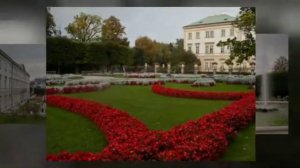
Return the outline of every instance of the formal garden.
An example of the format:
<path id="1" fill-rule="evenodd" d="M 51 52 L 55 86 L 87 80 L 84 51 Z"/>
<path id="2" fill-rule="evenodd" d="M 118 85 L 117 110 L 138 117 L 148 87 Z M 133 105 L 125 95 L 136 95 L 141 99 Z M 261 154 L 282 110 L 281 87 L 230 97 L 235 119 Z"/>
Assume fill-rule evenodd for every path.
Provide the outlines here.
<path id="1" fill-rule="evenodd" d="M 245 33 L 245 39 L 241 41 L 234 38 L 218 42 L 215 47 L 225 47 L 230 48 L 230 55 L 220 63 L 212 62 L 208 65 L 200 61 L 196 54 L 186 49 L 184 39 L 180 36 L 168 42 L 159 41 L 152 36 L 145 34 L 130 40 L 127 36 L 126 28 L 122 21 L 113 14 L 105 18 L 98 13 L 88 14 L 83 12 L 74 14 L 74 18 L 68 23 L 63 23 L 65 32 L 57 29 L 53 15 L 47 9 L 47 97 L 47 161 L 186 161 L 191 160 L 195 161 L 204 160 L 247 161 L 255 160 L 255 77 L 254 73 L 255 67 L 255 39 L 253 35 L 255 28 L 255 8 L 240 8 L 239 17 L 234 24 Z M 244 61 L 251 65 L 242 67 Z"/>
<path id="2" fill-rule="evenodd" d="M 69 161 L 74 160 L 81 161 L 100 160 L 104 161 L 117 160 L 218 160 L 255 160 L 255 126 L 254 122 L 255 112 L 254 76 L 215 75 L 215 77 L 201 77 L 201 75 L 181 75 L 181 77 L 171 77 L 145 78 L 144 72 L 139 78 L 128 77 L 129 73 L 122 77 L 65 75 L 63 76 L 54 75 L 47 80 L 48 87 L 47 92 L 47 144 L 48 154 L 47 159 L 51 161 Z M 207 81 L 214 81 L 206 86 Z"/>

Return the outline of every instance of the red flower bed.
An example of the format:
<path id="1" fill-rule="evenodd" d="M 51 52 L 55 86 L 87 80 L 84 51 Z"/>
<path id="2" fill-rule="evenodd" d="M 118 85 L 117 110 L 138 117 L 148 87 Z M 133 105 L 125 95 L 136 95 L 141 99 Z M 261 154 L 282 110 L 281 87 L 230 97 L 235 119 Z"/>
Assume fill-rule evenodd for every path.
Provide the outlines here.
<path id="1" fill-rule="evenodd" d="M 152 86 L 152 91 L 158 94 L 169 96 L 180 97 L 192 98 L 203 99 L 225 100 L 237 100 L 245 96 L 250 94 L 250 92 L 245 93 L 241 92 L 218 92 L 200 91 L 196 91 L 182 90 L 171 88 L 167 88 L 161 85 L 156 85 Z"/>
<path id="2" fill-rule="evenodd" d="M 131 116 L 127 113 L 95 102 L 81 99 L 52 95 L 47 96 L 47 104 L 81 114 L 97 124 L 100 129 L 104 132 L 109 143 L 102 151 L 97 153 L 83 152 L 70 153 L 63 151 L 57 154 L 50 154 L 46 157 L 48 161 L 92 161 L 99 160 L 104 161 L 127 160 L 215 160 L 220 158 L 226 151 L 228 146 L 229 140 L 235 136 L 237 130 L 243 128 L 253 121 L 255 114 L 255 94 L 251 93 L 238 95 L 221 97 L 220 94 L 212 98 L 239 99 L 228 106 L 216 112 L 204 116 L 198 119 L 175 127 L 168 131 L 152 131 L 148 129 L 146 125 Z M 173 94 L 167 90 L 167 92 L 159 85 L 155 85 L 151 88 L 156 92 L 165 93 L 170 96 L 186 96 L 189 94 Z M 194 93 L 199 95 L 199 92 Z M 178 93 L 180 90 L 176 90 Z"/>
<path id="3" fill-rule="evenodd" d="M 58 88 L 48 88 L 47 87 L 46 92 L 47 95 L 56 94 L 60 93 L 62 91 Z"/>

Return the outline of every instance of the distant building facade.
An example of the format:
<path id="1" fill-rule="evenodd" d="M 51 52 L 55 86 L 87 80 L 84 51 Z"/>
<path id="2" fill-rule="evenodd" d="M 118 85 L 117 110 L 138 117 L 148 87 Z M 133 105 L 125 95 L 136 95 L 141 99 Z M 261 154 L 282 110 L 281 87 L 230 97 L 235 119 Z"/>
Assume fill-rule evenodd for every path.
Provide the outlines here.
<path id="1" fill-rule="evenodd" d="M 205 72 L 212 72 L 214 67 L 213 68 L 213 63 L 217 63 L 217 72 L 228 72 L 229 67 L 225 64 L 225 60 L 229 59 L 230 53 L 230 48 L 226 46 L 222 46 L 218 47 L 217 45 L 219 41 L 225 41 L 229 38 L 231 39 L 235 37 L 240 41 L 245 39 L 244 33 L 240 30 L 232 25 L 236 18 L 225 14 L 209 16 L 196 22 L 190 24 L 183 27 L 184 33 L 184 48 L 185 50 L 193 52 L 201 62 L 200 71 Z M 233 71 L 237 71 L 240 70 L 246 72 L 250 72 L 250 63 L 252 60 L 244 61 L 241 65 L 237 65 L 234 61 Z"/>
<path id="2" fill-rule="evenodd" d="M 0 49 L 0 112 L 4 113 L 10 111 L 8 110 L 13 109 L 17 107 L 22 103 L 29 99 L 30 95 L 30 76 L 26 71 L 24 65 L 16 63 L 16 62 L 12 59 L 4 52 Z"/>

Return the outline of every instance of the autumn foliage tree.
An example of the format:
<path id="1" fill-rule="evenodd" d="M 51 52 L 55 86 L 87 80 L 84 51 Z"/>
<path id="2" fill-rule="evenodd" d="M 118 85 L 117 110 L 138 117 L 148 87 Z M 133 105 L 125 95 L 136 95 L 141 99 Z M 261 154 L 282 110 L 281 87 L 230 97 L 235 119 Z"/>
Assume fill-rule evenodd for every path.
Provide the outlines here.
<path id="1" fill-rule="evenodd" d="M 101 32 L 102 24 L 102 18 L 99 16 L 95 15 L 91 15 L 83 13 L 79 13 L 81 14 L 75 16 L 74 19 L 74 21 L 70 23 L 69 24 L 65 29 L 71 36 L 72 38 L 81 42 L 88 42 L 92 41 L 99 40 Z"/>
<path id="2" fill-rule="evenodd" d="M 121 24 L 119 19 L 113 16 L 108 17 L 110 18 L 104 20 L 103 23 L 102 29 L 101 38 L 103 42 L 110 41 L 117 42 L 115 43 L 120 43 L 120 44 L 128 46 L 129 44 L 126 37 L 124 36 L 126 35 L 125 31 L 125 27 Z"/>

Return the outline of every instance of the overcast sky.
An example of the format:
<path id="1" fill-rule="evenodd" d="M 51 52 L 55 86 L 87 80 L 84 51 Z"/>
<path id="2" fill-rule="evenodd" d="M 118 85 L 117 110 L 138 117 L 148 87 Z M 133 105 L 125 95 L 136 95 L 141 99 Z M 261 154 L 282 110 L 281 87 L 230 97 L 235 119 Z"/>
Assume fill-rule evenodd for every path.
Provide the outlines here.
<path id="1" fill-rule="evenodd" d="M 98 15 L 105 19 L 112 15 L 120 19 L 122 25 L 126 27 L 125 31 L 130 42 L 130 46 L 134 46 L 134 40 L 140 36 L 147 36 L 157 41 L 166 43 L 175 42 L 177 38 L 183 38 L 183 31 L 182 27 L 186 25 L 199 20 L 205 17 L 212 15 L 224 13 L 228 14 L 232 16 L 237 16 L 239 11 L 239 7 L 53 7 L 50 12 L 53 14 L 57 27 L 61 29 L 63 35 L 67 35 L 67 34 L 64 28 L 71 22 L 74 20 L 74 16 L 82 12 L 90 14 Z"/>
<path id="2" fill-rule="evenodd" d="M 274 65 L 274 62 L 281 56 L 285 56 L 288 60 L 288 36 L 283 34 L 257 34 L 256 49 L 256 73 L 259 74 L 265 73 L 267 72 L 271 72 Z"/>
<path id="3" fill-rule="evenodd" d="M 44 77 L 46 73 L 46 46 L 42 44 L 2 44 L 1 43 L 0 48 L 2 50 L 11 58 L 16 62 L 20 64 L 24 64 L 25 66 L 26 71 L 30 74 L 30 78 L 31 80 L 37 77 Z"/>

